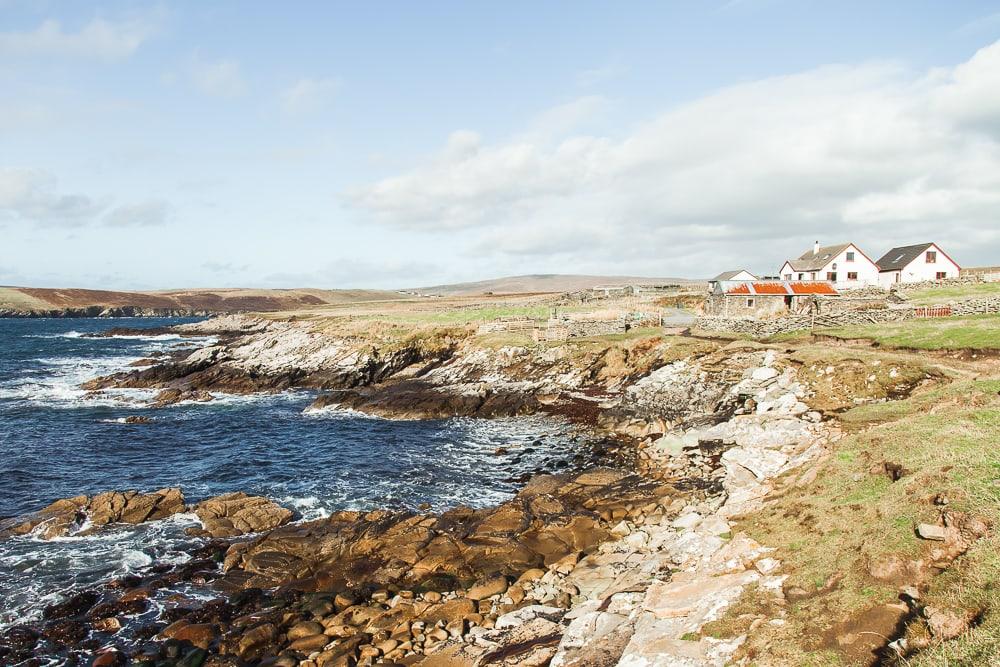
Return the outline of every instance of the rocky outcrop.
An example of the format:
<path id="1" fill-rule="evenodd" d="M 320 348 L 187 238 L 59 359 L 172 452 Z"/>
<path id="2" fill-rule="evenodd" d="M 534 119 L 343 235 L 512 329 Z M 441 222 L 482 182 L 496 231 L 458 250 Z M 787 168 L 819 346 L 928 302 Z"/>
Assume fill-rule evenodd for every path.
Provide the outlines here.
<path id="1" fill-rule="evenodd" d="M 240 492 L 215 497 L 195 505 L 192 509 L 202 523 L 204 533 L 214 538 L 231 537 L 272 530 L 289 522 L 294 516 L 293 512 L 265 498 L 252 496 Z"/>
<path id="2" fill-rule="evenodd" d="M 81 307 L 21 310 L 5 308 L 0 310 L 0 318 L 96 318 L 183 317 L 205 317 L 217 314 L 219 311 L 199 309 L 171 308 L 156 308 L 129 306 L 116 307 L 96 306 Z"/>
<path id="3" fill-rule="evenodd" d="M 34 533 L 43 539 L 72 535 L 85 535 L 94 533 L 103 527 L 113 523 L 136 524 L 164 518 L 185 511 L 184 497 L 178 488 L 166 488 L 152 493 L 144 494 L 136 491 L 106 492 L 91 497 L 80 496 L 58 500 L 36 513 L 3 521 L 0 525 L 0 539 L 13 536 Z"/>
<path id="4" fill-rule="evenodd" d="M 58 500 L 38 512 L 0 522 L 0 539 L 32 533 L 43 540 L 70 535 L 79 536 L 91 535 L 113 524 L 138 524 L 162 519 L 184 512 L 194 512 L 204 526 L 196 534 L 214 537 L 232 537 L 269 530 L 285 524 L 294 518 L 294 513 L 265 498 L 236 493 L 216 497 L 191 506 L 186 505 L 182 492 L 176 488 L 167 488 L 151 493 L 140 493 L 136 491 L 110 491 L 91 496 L 80 496 Z"/>

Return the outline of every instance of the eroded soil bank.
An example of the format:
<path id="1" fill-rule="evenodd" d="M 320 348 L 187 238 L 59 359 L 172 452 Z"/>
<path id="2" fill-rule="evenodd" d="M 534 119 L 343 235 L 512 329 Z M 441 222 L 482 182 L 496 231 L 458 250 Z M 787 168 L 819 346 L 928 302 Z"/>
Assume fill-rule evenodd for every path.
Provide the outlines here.
<path id="1" fill-rule="evenodd" d="M 180 328 L 190 334 L 217 336 L 218 344 L 89 383 L 87 388 L 136 387 L 160 389 L 155 401 L 212 400 L 212 392 L 246 393 L 308 387 L 325 391 L 310 409 L 355 409 L 386 417 L 500 416 L 542 413 L 561 415 L 616 439 L 625 455 L 581 471 L 533 477 L 514 499 L 490 510 L 458 508 L 444 513 L 342 512 L 318 521 L 296 522 L 262 498 L 221 498 L 193 508 L 210 538 L 183 566 L 154 565 L 147 573 L 111 583 L 45 610 L 45 620 L 5 631 L 1 659 L 14 663 L 46 654 L 82 664 L 273 665 L 329 666 L 382 664 L 459 665 L 718 665 L 754 659 L 742 649 L 748 634 L 717 638 L 701 632 L 750 591 L 761 600 L 761 623 L 782 623 L 782 608 L 794 595 L 771 548 L 733 529 L 737 519 L 758 513 L 769 496 L 812 484 L 843 429 L 831 416 L 860 403 L 884 402 L 944 381 L 940 371 L 906 356 L 873 360 L 852 354 L 824 355 L 818 347 L 790 348 L 665 336 L 530 347 L 486 343 L 461 330 L 439 329 L 391 341 L 330 334 L 310 323 L 227 317 Z M 121 496 L 69 500 L 20 526 L 43 533 L 56 524 L 94 526 L 131 520 L 153 502 L 144 520 L 156 520 L 161 500 Z M 834 644 L 844 658 L 870 664 L 883 659 L 892 634 L 863 646 Z M 187 581 L 216 595 L 159 601 L 156 592 L 167 582 Z M 987 528 L 963 517 L 960 530 L 940 540 L 976 540 Z"/>

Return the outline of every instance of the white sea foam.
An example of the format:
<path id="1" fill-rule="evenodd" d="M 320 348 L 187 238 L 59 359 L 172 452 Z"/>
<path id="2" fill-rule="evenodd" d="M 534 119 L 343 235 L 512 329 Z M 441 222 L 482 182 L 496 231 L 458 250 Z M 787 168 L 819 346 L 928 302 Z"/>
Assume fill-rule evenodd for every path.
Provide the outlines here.
<path id="1" fill-rule="evenodd" d="M 321 407 L 315 407 L 309 406 L 302 410 L 302 415 L 306 417 L 315 418 L 354 419 L 386 420 L 386 418 L 380 416 L 367 413 L 350 408 L 342 407 L 338 404 L 331 404 Z"/>

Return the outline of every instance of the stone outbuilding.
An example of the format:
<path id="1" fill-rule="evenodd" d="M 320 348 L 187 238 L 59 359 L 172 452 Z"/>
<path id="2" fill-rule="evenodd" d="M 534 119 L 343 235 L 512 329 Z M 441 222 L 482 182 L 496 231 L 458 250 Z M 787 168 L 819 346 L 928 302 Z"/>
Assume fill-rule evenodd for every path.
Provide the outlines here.
<path id="1" fill-rule="evenodd" d="M 722 282 L 733 281 L 751 281 L 760 279 L 759 277 L 744 269 L 737 269 L 723 272 L 708 281 L 708 291 L 711 292 L 715 289 L 716 285 Z"/>
<path id="2" fill-rule="evenodd" d="M 705 315 L 728 317 L 748 317 L 765 318 L 778 316 L 788 313 L 805 313 L 818 311 L 818 299 L 839 298 L 839 293 L 830 282 L 822 281 L 799 282 L 795 281 L 724 281 L 718 283 L 706 300 Z"/>

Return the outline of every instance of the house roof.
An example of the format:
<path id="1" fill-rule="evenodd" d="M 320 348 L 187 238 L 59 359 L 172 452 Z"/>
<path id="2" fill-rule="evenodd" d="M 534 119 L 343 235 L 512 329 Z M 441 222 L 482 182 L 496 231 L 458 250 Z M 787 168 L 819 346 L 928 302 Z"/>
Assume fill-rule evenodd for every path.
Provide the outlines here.
<path id="1" fill-rule="evenodd" d="M 798 282 L 786 281 L 762 282 L 754 281 L 735 281 L 721 287 L 725 295 L 768 296 L 794 296 L 813 295 L 838 296 L 839 292 L 835 289 L 831 283 L 824 281 Z"/>
<path id="2" fill-rule="evenodd" d="M 798 259 L 788 260 L 788 262 L 794 271 L 801 271 L 805 272 L 818 271 L 822 269 L 838 255 L 852 245 L 851 243 L 840 244 L 820 247 L 818 252 L 814 253 L 811 249 L 801 255 Z"/>
<path id="3" fill-rule="evenodd" d="M 935 244 L 932 243 L 925 243 L 915 245 L 892 248 L 883 256 L 876 263 L 880 271 L 891 271 L 900 270 L 904 268 L 923 253 L 929 248 Z"/>
<path id="4" fill-rule="evenodd" d="M 745 272 L 750 275 L 754 277 L 754 274 L 744 269 L 740 269 L 738 270 L 726 271 L 721 273 L 717 276 L 711 279 L 711 282 L 715 282 L 728 281 L 733 279 L 741 273 Z"/>

